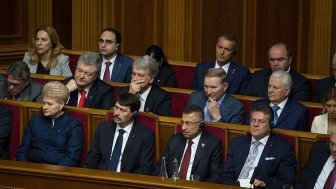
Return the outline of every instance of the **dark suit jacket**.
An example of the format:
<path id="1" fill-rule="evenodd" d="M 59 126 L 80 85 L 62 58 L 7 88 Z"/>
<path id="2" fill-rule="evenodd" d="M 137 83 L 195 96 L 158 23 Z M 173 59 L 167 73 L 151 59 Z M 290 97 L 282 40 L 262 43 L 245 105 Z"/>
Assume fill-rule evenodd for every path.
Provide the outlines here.
<path id="1" fill-rule="evenodd" d="M 43 85 L 35 81 L 31 80 L 27 86 L 22 90 L 19 97 L 21 101 L 25 101 L 38 102 L 42 101 L 42 91 Z M 7 99 L 12 99 L 12 95 L 9 94 L 7 83 L 6 81 L 0 81 L 0 99 L 4 98 Z"/>
<path id="2" fill-rule="evenodd" d="M 296 130 L 307 131 L 308 125 L 308 112 L 306 107 L 294 100 L 289 98 L 282 111 L 279 117 L 275 126 L 277 128 L 292 130 Z M 269 99 L 263 98 L 265 99 L 259 99 L 252 103 L 251 108 L 252 108 L 258 105 L 269 105 L 270 103 Z"/>
<path id="3" fill-rule="evenodd" d="M 260 159 L 254 173 L 256 179 L 263 180 L 266 184 L 267 188 L 272 189 L 282 189 L 283 184 L 289 183 L 293 185 L 295 181 L 296 169 L 296 161 L 293 146 L 286 141 L 277 137 L 270 135 L 268 140 L 261 155 Z M 241 171 L 244 165 L 246 159 L 249 153 L 251 142 L 251 135 L 246 135 L 232 140 L 227 155 L 227 160 L 224 167 L 222 174 L 222 183 L 226 184 L 235 185 L 239 185 L 238 179 Z"/>
<path id="4" fill-rule="evenodd" d="M 152 163 L 153 163 L 155 143 L 153 132 L 149 129 L 141 124 L 135 123 L 132 128 L 123 153 L 121 163 L 121 172 L 135 173 L 142 174 L 149 174 L 150 172 Z M 89 151 L 87 160 L 85 161 L 84 166 L 89 168 L 106 170 L 110 161 L 110 159 L 115 130 L 117 125 L 113 121 L 109 121 L 100 124 L 95 132 L 90 151 Z"/>
<path id="5" fill-rule="evenodd" d="M 131 78 L 132 71 L 132 67 L 133 61 L 132 59 L 126 56 L 119 53 L 118 53 L 116 58 L 114 64 L 111 77 L 111 81 L 120 82 L 129 82 Z M 102 58 L 101 59 L 102 61 Z"/>
<path id="6" fill-rule="evenodd" d="M 228 88 L 226 92 L 232 94 L 240 94 L 244 91 L 247 86 L 250 75 L 251 75 L 249 69 L 238 64 L 232 61 L 231 62 L 228 71 L 227 75 L 228 83 Z M 197 90 L 203 90 L 205 73 L 208 69 L 216 67 L 215 66 L 215 61 L 210 61 L 208 62 L 204 62 L 197 64 L 194 75 L 194 78 L 192 84 L 192 89 Z"/>
<path id="7" fill-rule="evenodd" d="M 220 108 L 220 113 L 222 118 L 217 122 L 234 123 L 240 124 L 244 123 L 245 118 L 244 117 L 244 108 L 241 102 L 236 99 L 229 94 L 226 94 L 219 108 Z M 199 106 L 203 109 L 204 109 L 209 98 L 205 95 L 204 91 L 195 91 L 190 96 L 188 104 L 194 104 Z"/>
<path id="8" fill-rule="evenodd" d="M 272 74 L 272 70 L 269 68 L 261 70 L 260 70 L 253 73 L 248 85 L 244 93 L 246 95 L 262 97 L 266 98 L 268 95 L 268 86 L 269 78 Z M 310 84 L 309 80 L 305 78 L 305 77 L 294 70 L 290 69 L 289 73 L 292 77 L 293 84 L 291 92 L 290 97 L 298 101 L 309 101 L 311 97 L 311 91 Z"/>
<path id="9" fill-rule="evenodd" d="M 158 115 L 162 115 L 167 116 L 171 115 L 171 95 L 166 91 L 154 84 L 152 84 L 152 87 L 148 95 L 145 103 L 144 112 L 151 112 Z M 128 86 L 120 89 L 120 94 L 128 93 L 129 91 L 129 86 Z"/>
<path id="10" fill-rule="evenodd" d="M 334 76 L 330 77 L 328 77 L 317 81 L 316 86 L 316 91 L 314 91 L 313 100 L 315 102 L 322 102 L 324 95 L 328 88 L 329 88 L 336 85 L 335 84 L 336 80 Z"/>
<path id="11" fill-rule="evenodd" d="M 311 149 L 308 161 L 307 162 L 301 171 L 300 177 L 299 177 L 297 185 L 294 187 L 297 189 L 313 189 L 318 178 L 326 162 L 330 155 L 330 150 L 326 142 L 316 142 Z"/>
<path id="12" fill-rule="evenodd" d="M 111 86 L 98 78 L 93 82 L 93 83 L 87 95 L 87 98 L 85 103 L 85 107 L 89 108 L 104 109 L 111 109 L 114 105 L 113 90 L 112 86 Z M 67 104 L 68 105 L 73 106 L 77 106 L 78 98 L 78 90 L 77 90 L 70 92 L 70 98 Z M 71 77 L 61 82 L 66 85 L 73 77 Z"/>
<path id="13" fill-rule="evenodd" d="M 203 131 L 199 142 L 197 148 L 191 171 L 191 175 L 196 174 L 200 175 L 200 181 L 214 182 L 218 182 L 219 176 L 221 171 L 222 153 L 222 145 L 220 139 L 204 131 Z M 178 165 L 180 165 L 183 155 L 185 147 L 187 141 L 182 134 L 183 133 L 179 133 L 171 136 L 168 142 L 163 155 L 166 159 L 167 167 L 167 172 L 169 177 L 172 175 L 174 167 L 174 159 L 176 158 L 178 161 Z M 159 175 L 161 167 L 161 160 L 159 160 L 153 170 L 153 175 Z"/>
<path id="14" fill-rule="evenodd" d="M 177 87 L 176 79 L 176 75 L 174 69 L 169 65 L 165 65 L 160 67 L 159 72 L 154 81 L 154 83 L 161 87 Z"/>
<path id="15" fill-rule="evenodd" d="M 12 125 L 13 114 L 11 109 L 5 106 L 1 105 L 0 106 L 0 159 L 8 159 L 8 152 L 9 138 Z M 17 119 L 19 119 L 18 117 Z"/>

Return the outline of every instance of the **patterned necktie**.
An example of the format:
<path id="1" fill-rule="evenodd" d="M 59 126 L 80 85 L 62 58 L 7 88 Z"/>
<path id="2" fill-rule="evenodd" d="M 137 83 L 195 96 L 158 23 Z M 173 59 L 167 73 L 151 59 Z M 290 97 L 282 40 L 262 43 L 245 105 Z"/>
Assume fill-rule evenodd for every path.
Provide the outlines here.
<path id="1" fill-rule="evenodd" d="M 334 167 L 332 171 L 330 173 L 327 179 L 323 188 L 324 189 L 333 189 L 336 179 L 336 166 L 334 165 Z M 334 163 L 335 165 L 335 162 L 333 162 Z"/>
<path id="2" fill-rule="evenodd" d="M 278 119 L 278 115 L 277 112 L 280 108 L 280 107 L 276 105 L 275 104 L 272 108 L 274 112 L 274 125 L 275 127 Z"/>
<path id="3" fill-rule="evenodd" d="M 191 147 L 193 143 L 190 139 L 188 142 L 188 145 L 184 155 L 182 163 L 180 169 L 180 178 L 182 179 L 186 179 L 188 168 L 190 163 L 191 153 Z"/>
<path id="4" fill-rule="evenodd" d="M 111 62 L 107 61 L 105 64 L 106 66 L 103 78 L 103 80 L 107 81 L 110 80 L 110 69 L 109 68 L 111 64 Z"/>
<path id="5" fill-rule="evenodd" d="M 85 107 L 86 98 L 86 94 L 87 92 L 83 89 L 81 89 L 80 92 L 81 96 L 78 104 L 78 107 Z"/>
<path id="6" fill-rule="evenodd" d="M 246 179 L 248 178 L 249 174 L 253 167 L 253 164 L 258 153 L 258 146 L 262 143 L 259 141 L 254 141 L 251 146 L 249 154 L 245 162 L 241 172 L 239 176 L 239 179 Z"/>
<path id="7" fill-rule="evenodd" d="M 125 130 L 121 129 L 119 129 L 119 134 L 114 147 L 110 161 L 109 165 L 108 166 L 108 170 L 115 171 L 117 170 L 118 165 L 120 158 L 122 146 L 123 140 L 123 135 L 125 132 Z"/>

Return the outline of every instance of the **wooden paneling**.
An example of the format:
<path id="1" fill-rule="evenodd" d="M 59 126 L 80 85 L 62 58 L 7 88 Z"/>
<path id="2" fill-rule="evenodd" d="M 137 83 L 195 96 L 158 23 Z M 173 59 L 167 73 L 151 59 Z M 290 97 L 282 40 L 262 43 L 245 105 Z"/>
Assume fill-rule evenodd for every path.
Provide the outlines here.
<path id="1" fill-rule="evenodd" d="M 52 15 L 52 24 L 53 26 L 57 31 L 59 35 L 61 43 L 66 49 L 72 49 L 72 0 L 53 0 L 52 3 L 52 10 L 53 8 Z"/>

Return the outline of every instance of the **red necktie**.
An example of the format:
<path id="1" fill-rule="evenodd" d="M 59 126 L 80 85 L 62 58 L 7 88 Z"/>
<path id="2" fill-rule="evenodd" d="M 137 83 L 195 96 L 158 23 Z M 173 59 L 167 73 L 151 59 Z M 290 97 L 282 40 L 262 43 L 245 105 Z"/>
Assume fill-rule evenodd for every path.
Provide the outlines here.
<path id="1" fill-rule="evenodd" d="M 332 171 L 331 171 L 327 179 L 323 188 L 324 189 L 333 189 L 336 179 L 336 167 L 335 165 Z"/>
<path id="2" fill-rule="evenodd" d="M 103 80 L 107 80 L 106 81 L 110 80 L 110 72 L 109 68 L 111 64 L 111 62 L 107 61 L 105 64 L 106 66 L 103 78 Z"/>
<path id="3" fill-rule="evenodd" d="M 184 155 L 182 163 L 180 169 L 180 178 L 182 179 L 186 179 L 188 169 L 190 161 L 191 155 L 191 147 L 193 143 L 190 139 L 188 142 L 188 145 Z"/>
<path id="4" fill-rule="evenodd" d="M 81 95 L 78 105 L 78 107 L 85 107 L 86 98 L 86 94 L 87 92 L 83 89 L 80 90 Z"/>

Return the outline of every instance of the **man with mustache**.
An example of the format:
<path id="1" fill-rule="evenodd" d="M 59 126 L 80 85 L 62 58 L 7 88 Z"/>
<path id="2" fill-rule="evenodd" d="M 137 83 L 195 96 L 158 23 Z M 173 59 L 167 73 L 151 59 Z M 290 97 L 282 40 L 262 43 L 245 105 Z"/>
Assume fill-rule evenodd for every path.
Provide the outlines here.
<path id="1" fill-rule="evenodd" d="M 204 117 L 203 111 L 198 105 L 188 105 L 183 111 L 182 120 L 181 118 L 180 124 L 182 127 L 182 133 L 178 133 L 171 136 L 168 142 L 165 150 L 163 154 L 166 160 L 167 166 L 167 173 L 170 178 L 172 176 L 174 169 L 174 161 L 177 161 L 179 173 L 179 178 L 182 179 L 191 180 L 191 175 L 198 175 L 200 181 L 211 182 L 217 182 L 221 171 L 222 155 L 222 143 L 220 139 L 212 135 L 204 130 L 203 116 Z M 153 175 L 159 175 L 161 167 L 161 160 L 159 160 L 156 165 L 153 171 Z"/>
<path id="2" fill-rule="evenodd" d="M 220 68 L 211 68 L 205 73 L 204 84 L 204 91 L 197 91 L 192 93 L 189 100 L 189 104 L 194 104 L 199 106 L 204 109 L 205 121 L 217 122 L 232 123 L 242 124 L 244 121 L 244 108 L 242 103 L 226 92 L 228 87 L 227 76 L 224 70 Z"/>
<path id="3" fill-rule="evenodd" d="M 221 182 L 224 184 L 235 185 L 248 188 L 257 188 L 282 189 L 284 184 L 294 184 L 295 180 L 297 162 L 295 158 L 293 146 L 288 142 L 271 134 L 271 131 L 273 127 L 273 110 L 267 105 L 261 105 L 253 108 L 251 112 L 250 129 L 249 127 L 250 134 L 233 139 L 229 147 L 225 164 L 222 174 Z"/>
<path id="4" fill-rule="evenodd" d="M 114 111 L 113 120 L 102 123 L 98 126 L 94 135 L 88 157 L 84 164 L 84 167 L 95 169 L 100 169 L 118 172 L 122 172 L 142 174 L 149 174 L 150 172 L 154 156 L 154 136 L 152 131 L 145 126 L 136 122 L 135 119 L 135 113 L 140 109 L 140 102 L 138 96 L 130 93 L 123 93 L 119 98 L 114 107 Z"/>
<path id="5" fill-rule="evenodd" d="M 296 130 L 306 131 L 308 118 L 307 108 L 303 105 L 291 98 L 289 95 L 292 88 L 292 79 L 289 73 L 284 71 L 274 71 L 270 77 L 268 84 L 268 98 L 260 99 L 252 103 L 252 107 L 259 105 L 267 105 L 271 106 L 274 112 L 274 127 L 283 129 Z"/>

